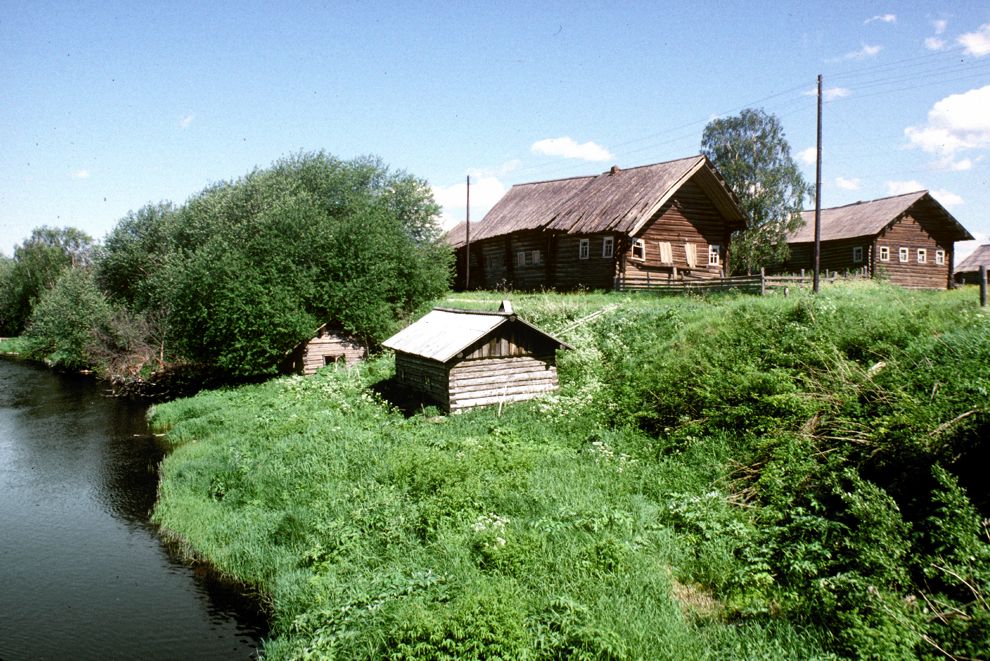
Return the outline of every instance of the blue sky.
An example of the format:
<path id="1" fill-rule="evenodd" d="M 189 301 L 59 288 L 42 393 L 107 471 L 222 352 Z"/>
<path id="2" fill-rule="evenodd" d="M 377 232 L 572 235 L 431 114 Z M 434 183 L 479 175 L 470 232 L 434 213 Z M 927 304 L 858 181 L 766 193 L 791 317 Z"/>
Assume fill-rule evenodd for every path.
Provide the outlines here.
<path id="1" fill-rule="evenodd" d="M 815 133 L 815 78 L 823 73 L 827 97 L 824 117 L 823 206 L 833 206 L 927 187 L 979 240 L 988 241 L 990 222 L 990 2 L 630 2 L 212 3 L 0 2 L 0 8 L 0 250 L 9 256 L 37 225 L 75 226 L 100 240 L 127 211 L 164 199 L 180 203 L 213 182 L 233 179 L 294 152 L 322 150 L 343 158 L 372 154 L 431 183 L 448 224 L 464 219 L 464 176 L 472 175 L 472 219 L 477 220 L 514 183 L 588 174 L 696 155 L 708 120 L 758 106 L 780 117 L 795 156 L 813 182 Z"/>

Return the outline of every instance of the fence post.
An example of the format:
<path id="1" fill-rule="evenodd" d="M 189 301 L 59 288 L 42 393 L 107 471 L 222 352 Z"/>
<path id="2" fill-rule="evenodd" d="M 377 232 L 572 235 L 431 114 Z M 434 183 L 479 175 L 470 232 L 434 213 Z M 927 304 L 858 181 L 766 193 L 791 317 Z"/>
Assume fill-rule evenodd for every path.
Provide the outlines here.
<path id="1" fill-rule="evenodd" d="M 765 268 L 761 266 L 760 273 L 760 295 L 765 297 L 766 293 L 766 279 Z"/>
<path id="2" fill-rule="evenodd" d="M 980 291 L 980 307 L 987 307 L 987 269 L 986 265 L 980 265 L 979 269 Z"/>

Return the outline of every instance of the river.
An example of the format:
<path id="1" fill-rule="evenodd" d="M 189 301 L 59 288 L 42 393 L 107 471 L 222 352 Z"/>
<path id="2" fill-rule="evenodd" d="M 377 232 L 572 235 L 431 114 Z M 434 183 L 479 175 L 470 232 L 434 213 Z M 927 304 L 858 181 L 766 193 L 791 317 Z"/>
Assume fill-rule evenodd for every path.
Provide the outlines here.
<path id="1" fill-rule="evenodd" d="M 157 467 L 164 452 L 147 430 L 143 405 L 105 397 L 99 383 L 83 376 L 55 374 L 36 366 L 0 358 L 0 661 L 59 659 L 255 659 L 266 624 L 249 601 L 172 555 L 149 520 L 157 489 Z"/>

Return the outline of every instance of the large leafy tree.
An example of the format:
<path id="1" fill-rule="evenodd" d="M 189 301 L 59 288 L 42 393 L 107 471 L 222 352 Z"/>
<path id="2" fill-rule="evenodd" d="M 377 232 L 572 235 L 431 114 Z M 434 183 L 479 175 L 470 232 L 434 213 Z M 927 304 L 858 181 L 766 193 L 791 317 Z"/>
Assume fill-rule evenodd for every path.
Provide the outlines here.
<path id="1" fill-rule="evenodd" d="M 65 269 L 72 267 L 86 267 L 94 260 L 96 248 L 92 238 L 76 228 L 55 228 L 43 226 L 33 230 L 29 238 L 14 248 L 13 264 L 8 266 L 4 275 L 5 285 L 8 289 L 2 300 L 3 308 L 0 312 L 0 318 L 5 334 L 18 334 L 22 332 L 34 306 L 45 291 L 53 287 Z"/>
<path id="2" fill-rule="evenodd" d="M 371 343 L 384 339 L 416 308 L 443 293 L 449 285 L 451 254 L 439 241 L 438 210 L 427 183 L 402 172 L 395 172 L 373 157 L 344 162 L 322 152 L 297 154 L 234 181 L 215 183 L 178 209 L 166 204 L 150 206 L 126 217 L 108 237 L 99 277 L 114 298 L 147 315 L 157 315 L 159 340 L 168 339 L 171 353 L 240 375 L 271 373 L 288 350 L 311 334 L 320 323 L 333 322 Z"/>
<path id="3" fill-rule="evenodd" d="M 704 128 L 701 150 L 715 165 L 739 199 L 748 219 L 748 228 L 732 236 L 733 267 L 738 271 L 748 271 L 784 262 L 788 256 L 787 233 L 800 227 L 802 222 L 800 215 L 805 197 L 813 194 L 813 189 L 804 180 L 794 159 L 778 118 L 759 109 L 746 109 L 737 115 L 713 120 Z"/>

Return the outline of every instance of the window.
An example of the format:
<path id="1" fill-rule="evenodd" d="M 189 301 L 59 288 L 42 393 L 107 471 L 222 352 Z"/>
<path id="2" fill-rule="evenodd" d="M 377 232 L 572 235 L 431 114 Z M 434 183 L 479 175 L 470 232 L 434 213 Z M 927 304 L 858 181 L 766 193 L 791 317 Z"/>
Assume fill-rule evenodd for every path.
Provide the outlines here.
<path id="1" fill-rule="evenodd" d="M 935 263 L 938 265 L 945 265 L 945 251 L 940 249 L 935 251 Z"/>
<path id="2" fill-rule="evenodd" d="M 890 257 L 890 250 L 889 246 L 879 246 L 879 260 L 885 262 L 889 261 Z"/>
<path id="3" fill-rule="evenodd" d="M 588 259 L 590 255 L 590 239 L 579 239 L 579 259 L 584 260 Z"/>
<path id="4" fill-rule="evenodd" d="M 709 247 L 708 262 L 709 266 L 719 266 L 720 262 L 720 244 L 710 244 Z"/>
<path id="5" fill-rule="evenodd" d="M 614 253 L 614 237 L 604 237 L 602 241 L 602 258 L 609 258 L 613 257 Z"/>
<path id="6" fill-rule="evenodd" d="M 324 366 L 328 366 L 337 364 L 343 361 L 343 355 L 324 355 Z"/>
<path id="7" fill-rule="evenodd" d="M 917 261 L 919 264 L 923 264 L 927 262 L 927 250 L 923 248 L 919 248 L 917 251 Z"/>
<path id="8" fill-rule="evenodd" d="M 688 268 L 695 268 L 697 264 L 697 246 L 692 243 L 685 243 L 685 248 L 686 260 Z"/>
<path id="9" fill-rule="evenodd" d="M 634 239 L 631 250 L 632 258 L 638 260 L 645 260 L 646 258 L 645 247 L 646 249 L 645 241 L 642 239 Z"/>
<path id="10" fill-rule="evenodd" d="M 516 267 L 524 267 L 537 265 L 541 265 L 541 254 L 539 250 L 535 250 L 531 251 L 518 251 L 516 258 Z"/>
<path id="11" fill-rule="evenodd" d="M 909 249 L 905 247 L 901 247 L 898 254 L 899 262 L 904 263 L 908 262 L 909 258 Z"/>
<path id="12" fill-rule="evenodd" d="M 853 252 L 852 256 L 853 262 L 858 264 L 863 262 L 863 248 L 864 247 L 860 246 L 853 247 Z"/>
<path id="13" fill-rule="evenodd" d="M 504 268 L 504 256 L 501 254 L 492 254 L 490 255 L 486 255 L 485 260 L 485 266 L 488 271 Z"/>
<path id="14" fill-rule="evenodd" d="M 672 247 L 670 242 L 659 242 L 660 262 L 664 264 L 673 264 Z"/>

